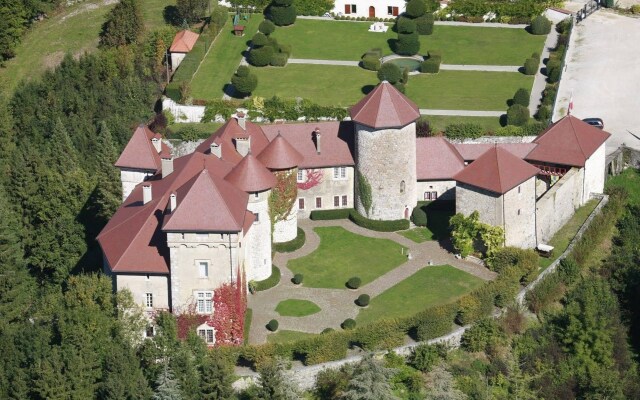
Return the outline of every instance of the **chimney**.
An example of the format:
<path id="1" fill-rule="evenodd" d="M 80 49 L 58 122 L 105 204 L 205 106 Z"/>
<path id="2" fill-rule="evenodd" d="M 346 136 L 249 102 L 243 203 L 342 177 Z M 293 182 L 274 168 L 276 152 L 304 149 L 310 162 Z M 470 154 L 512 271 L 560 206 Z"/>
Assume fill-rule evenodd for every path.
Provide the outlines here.
<path id="1" fill-rule="evenodd" d="M 143 204 L 145 204 L 149 203 L 152 199 L 152 185 L 150 184 L 147 184 L 143 185 Z"/>
<path id="2" fill-rule="evenodd" d="M 169 175 L 173 172 L 173 158 L 172 154 L 162 155 L 161 160 L 162 178 L 164 178 Z"/>
<path id="3" fill-rule="evenodd" d="M 250 149 L 250 137 L 248 136 L 246 137 L 241 137 L 235 138 L 236 149 L 239 154 L 243 157 L 247 155 Z"/>
<path id="4" fill-rule="evenodd" d="M 316 152 L 319 156 L 321 153 L 321 137 L 320 128 L 318 127 L 316 127 L 313 133 L 313 134 L 315 141 L 316 148 Z"/>
<path id="5" fill-rule="evenodd" d="M 244 130 L 246 130 L 246 117 L 243 111 L 238 111 L 236 115 L 236 118 L 239 126 Z"/>
<path id="6" fill-rule="evenodd" d="M 169 203 L 169 211 L 170 213 L 174 212 L 177 206 L 177 198 L 176 193 L 172 193 L 170 196 Z"/>
<path id="7" fill-rule="evenodd" d="M 152 137 L 151 141 L 156 151 L 159 153 L 162 151 L 161 139 L 158 137 L 159 135 Z"/>
<path id="8" fill-rule="evenodd" d="M 211 154 L 217 156 L 215 157 L 221 158 L 221 146 L 218 144 L 214 142 L 213 141 L 210 145 L 210 152 Z"/>

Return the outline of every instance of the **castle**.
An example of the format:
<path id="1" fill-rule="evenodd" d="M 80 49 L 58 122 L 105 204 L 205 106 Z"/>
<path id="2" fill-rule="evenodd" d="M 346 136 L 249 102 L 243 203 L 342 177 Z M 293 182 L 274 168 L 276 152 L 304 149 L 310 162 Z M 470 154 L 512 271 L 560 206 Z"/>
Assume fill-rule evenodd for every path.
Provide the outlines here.
<path id="1" fill-rule="evenodd" d="M 390 220 L 408 218 L 419 200 L 455 199 L 456 211 L 467 215 L 478 209 L 481 221 L 504 228 L 505 245 L 532 248 L 547 241 L 592 194 L 603 193 L 605 174 L 605 142 L 610 135 L 569 115 L 553 124 L 530 143 L 481 144 L 477 143 L 454 144 L 442 137 L 416 137 L 416 121 L 420 115 L 417 106 L 387 82 L 383 82 L 350 109 L 351 121 L 255 125 L 240 111 L 189 154 L 175 159 L 159 135 L 142 125 L 136 129 L 115 165 L 121 170 L 124 202 L 97 238 L 104 254 L 105 270 L 112 277 L 117 291 L 127 287 L 147 310 L 167 310 L 178 313 L 190 305 L 203 314 L 213 313 L 213 291 L 225 283 L 238 281 L 238 273 L 246 273 L 246 280 L 263 280 L 271 275 L 272 243 L 288 242 L 297 236 L 297 219 L 308 218 L 312 210 L 352 208 L 371 219 Z M 211 343 L 213 336 L 202 335 Z"/>

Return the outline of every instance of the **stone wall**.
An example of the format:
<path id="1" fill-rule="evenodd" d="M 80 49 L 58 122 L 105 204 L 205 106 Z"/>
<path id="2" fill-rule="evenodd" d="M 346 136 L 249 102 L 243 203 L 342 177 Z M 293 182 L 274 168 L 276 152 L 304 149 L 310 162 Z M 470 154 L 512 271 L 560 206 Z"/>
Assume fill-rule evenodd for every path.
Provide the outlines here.
<path id="1" fill-rule="evenodd" d="M 459 183 L 456 189 L 456 213 L 461 213 L 466 216 L 470 215 L 473 211 L 478 211 L 481 222 L 491 225 L 503 227 L 502 195 L 492 192 L 470 185 Z"/>
<path id="2" fill-rule="evenodd" d="M 298 199 L 304 199 L 304 210 L 298 209 L 299 202 L 295 203 L 298 210 L 297 214 L 298 218 L 308 218 L 311 212 L 316 209 L 327 210 L 339 208 L 354 208 L 354 168 L 350 166 L 345 167 L 346 173 L 346 178 L 334 178 L 334 167 L 327 168 L 315 169 L 312 171 L 321 171 L 322 177 L 320 183 L 306 190 L 300 188 L 300 183 L 298 190 Z M 316 208 L 316 197 L 322 197 L 321 208 Z M 347 195 L 347 206 L 342 206 L 342 196 Z M 339 207 L 334 206 L 334 196 L 339 196 Z M 305 181 L 307 175 L 303 175 L 303 181 Z"/>
<path id="3" fill-rule="evenodd" d="M 243 247 L 245 254 L 245 269 L 247 281 L 252 280 L 260 281 L 268 278 L 271 274 L 272 258 L 271 254 L 272 250 L 270 237 L 271 235 L 271 224 L 268 209 L 268 200 L 271 190 L 258 193 L 257 199 L 254 194 L 249 194 L 248 210 L 258 215 L 257 221 L 250 228 L 245 238 Z"/>
<path id="4" fill-rule="evenodd" d="M 126 169 L 120 169 L 120 176 L 122 187 L 122 191 L 123 195 L 122 200 L 124 201 L 130 194 L 136 186 L 142 182 L 147 178 L 153 175 L 153 171 L 149 171 Z"/>
<path id="5" fill-rule="evenodd" d="M 127 274 L 115 274 L 114 277 L 116 290 L 120 291 L 127 288 L 132 294 L 134 302 L 146 309 L 146 293 L 152 293 L 153 297 L 153 309 L 170 309 L 169 290 L 169 279 L 168 275 Z"/>
<path id="6" fill-rule="evenodd" d="M 273 243 L 281 243 L 290 241 L 296 238 L 297 234 L 297 216 L 295 210 L 288 215 L 286 219 L 279 221 L 274 224 L 273 233 Z M 295 203 L 293 207 L 296 207 Z"/>
<path id="7" fill-rule="evenodd" d="M 192 106 L 182 105 L 177 103 L 169 98 L 163 98 L 162 103 L 162 110 L 168 110 L 172 114 L 174 118 L 176 123 L 187 122 L 193 122 L 197 123 L 201 122 L 205 112 L 205 106 Z"/>
<path id="8" fill-rule="evenodd" d="M 505 143 L 531 143 L 538 136 L 482 136 L 482 137 L 471 139 L 446 139 L 451 143 L 474 144 L 492 144 L 496 143 L 500 144 Z"/>
<path id="9" fill-rule="evenodd" d="M 356 123 L 356 170 L 366 178 L 371 186 L 372 202 L 369 214 L 359 199 L 355 202 L 358 212 L 372 219 L 381 220 L 395 220 L 405 218 L 405 209 L 410 213 L 417 204 L 416 185 L 416 154 L 415 123 L 412 123 L 401 129 L 386 129 L 376 130 Z"/>
<path id="10" fill-rule="evenodd" d="M 436 181 L 418 181 L 416 186 L 417 201 L 422 201 L 426 200 L 425 196 L 425 192 L 437 192 L 438 199 L 445 200 L 456 200 L 456 181 L 450 180 L 438 180 Z"/>
<path id="11" fill-rule="evenodd" d="M 547 243 L 554 233 L 559 229 L 571 218 L 575 211 L 582 203 L 583 175 L 585 169 L 580 169 L 572 168 L 561 178 L 541 197 L 536 202 L 536 229 L 537 243 Z"/>
<path id="12" fill-rule="evenodd" d="M 586 203 L 591 198 L 591 194 L 604 193 L 605 173 L 605 162 L 606 156 L 604 142 L 585 162 L 584 172 L 585 176 L 584 187 L 584 191 L 582 200 L 582 204 Z"/>
<path id="13" fill-rule="evenodd" d="M 512 189 L 503 195 L 504 201 L 504 208 L 503 212 L 504 218 L 505 245 L 523 248 L 534 248 L 536 245 L 536 227 L 535 222 L 536 200 L 535 188 L 537 179 L 533 177 Z"/>

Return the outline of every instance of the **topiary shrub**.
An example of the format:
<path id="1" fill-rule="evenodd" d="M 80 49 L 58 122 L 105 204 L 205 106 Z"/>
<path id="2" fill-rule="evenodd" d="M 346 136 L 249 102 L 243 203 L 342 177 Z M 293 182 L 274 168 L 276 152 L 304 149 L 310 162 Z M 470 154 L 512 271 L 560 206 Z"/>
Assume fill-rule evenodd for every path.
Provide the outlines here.
<path id="1" fill-rule="evenodd" d="M 440 50 L 428 50 L 427 53 L 428 58 L 432 58 L 436 57 L 438 58 L 442 58 L 442 51 Z"/>
<path id="2" fill-rule="evenodd" d="M 525 88 L 519 88 L 514 95 L 513 100 L 513 104 L 519 104 L 528 108 L 530 100 L 530 95 L 529 91 Z"/>
<path id="3" fill-rule="evenodd" d="M 416 22 L 412 19 L 405 17 L 399 17 L 396 24 L 396 29 L 398 33 L 407 34 L 411 34 L 415 32 L 416 32 Z"/>
<path id="4" fill-rule="evenodd" d="M 421 72 L 424 73 L 438 73 L 440 67 L 441 61 L 440 57 L 430 57 L 421 64 Z"/>
<path id="5" fill-rule="evenodd" d="M 425 14 L 426 10 L 426 3 L 422 0 L 409 0 L 406 5 L 405 14 L 409 17 L 414 19 L 421 17 Z"/>
<path id="6" fill-rule="evenodd" d="M 341 323 L 341 328 L 345 330 L 351 330 L 355 328 L 356 326 L 356 321 L 353 319 L 349 318 L 345 320 L 344 320 L 342 324 Z"/>
<path id="7" fill-rule="evenodd" d="M 245 97 L 255 90 L 257 86 L 258 82 L 257 77 L 253 74 L 251 74 L 249 68 L 246 66 L 240 66 L 236 72 L 231 78 L 231 82 L 235 90 L 240 96 Z"/>
<path id="8" fill-rule="evenodd" d="M 269 321 L 266 326 L 269 331 L 274 332 L 278 329 L 279 325 L 278 321 L 274 319 L 273 319 Z"/>
<path id="9" fill-rule="evenodd" d="M 361 280 L 358 276 L 350 278 L 346 283 L 346 286 L 351 289 L 357 289 L 359 288 L 361 284 Z"/>
<path id="10" fill-rule="evenodd" d="M 269 35 L 275 31 L 276 27 L 274 23 L 270 20 L 266 19 L 260 23 L 258 30 L 265 35 Z"/>
<path id="11" fill-rule="evenodd" d="M 539 60 L 534 58 L 529 58 L 525 60 L 524 67 L 524 74 L 527 75 L 534 75 L 537 73 L 539 64 Z"/>
<path id="12" fill-rule="evenodd" d="M 413 209 L 410 220 L 416 225 L 419 226 L 425 226 L 427 225 L 427 221 L 426 204 L 420 204 L 420 203 Z"/>
<path id="13" fill-rule="evenodd" d="M 287 56 L 290 56 L 292 51 L 292 49 L 291 45 L 285 44 L 280 44 L 279 43 L 278 48 L 279 53 L 287 54 Z"/>
<path id="14" fill-rule="evenodd" d="M 286 66 L 289 56 L 285 53 L 274 53 L 272 56 L 270 63 L 271 66 L 282 67 Z"/>
<path id="15" fill-rule="evenodd" d="M 519 104 L 514 104 L 508 108 L 507 113 L 507 125 L 523 126 L 528 122 L 530 117 L 530 113 L 528 107 L 523 106 Z"/>
<path id="16" fill-rule="evenodd" d="M 397 82 L 392 85 L 400 92 L 403 93 L 405 93 L 405 84 L 402 82 Z"/>
<path id="17" fill-rule="evenodd" d="M 390 232 L 409 229 L 410 225 L 410 221 L 405 219 L 386 221 L 376 220 L 372 220 L 365 217 L 360 214 L 355 210 L 352 210 L 349 215 L 349 219 L 357 225 L 371 230 L 383 232 Z"/>
<path id="18" fill-rule="evenodd" d="M 395 64 L 387 62 L 387 63 L 382 64 L 378 71 L 377 76 L 380 81 L 386 81 L 392 84 L 399 82 L 402 78 L 402 72 L 399 67 Z"/>
<path id="19" fill-rule="evenodd" d="M 414 55 L 418 53 L 420 49 L 420 45 L 419 36 L 417 32 L 411 33 L 399 33 L 398 38 L 396 42 L 393 50 L 396 54 L 409 56 Z"/>
<path id="20" fill-rule="evenodd" d="M 536 120 L 541 121 L 548 121 L 551 117 L 552 111 L 550 107 L 545 105 L 541 105 L 537 112 L 535 116 Z"/>
<path id="21" fill-rule="evenodd" d="M 367 294 L 361 294 L 356 300 L 356 304 L 361 307 L 365 307 L 369 305 L 370 300 L 370 296 Z"/>
<path id="22" fill-rule="evenodd" d="M 298 273 L 294 275 L 292 279 L 292 283 L 296 284 L 297 285 L 301 284 L 303 281 L 303 274 Z"/>
<path id="23" fill-rule="evenodd" d="M 249 53 L 248 60 L 250 64 L 259 67 L 267 66 L 270 63 L 274 53 L 274 49 L 269 46 L 262 46 L 264 47 L 256 48 L 252 49 Z"/>
<path id="24" fill-rule="evenodd" d="M 540 15 L 533 19 L 529 28 L 531 33 L 535 35 L 545 35 L 550 33 L 552 22 L 544 16 Z"/>
<path id="25" fill-rule="evenodd" d="M 419 35 L 430 35 L 433 33 L 434 25 L 434 18 L 432 14 L 425 14 L 425 15 L 416 19 L 416 30 Z"/>
<path id="26" fill-rule="evenodd" d="M 556 59 L 552 59 L 547 62 L 546 68 L 548 80 L 549 83 L 555 83 L 560 80 L 562 65 L 561 61 Z"/>
<path id="27" fill-rule="evenodd" d="M 381 68 L 381 63 L 379 58 L 366 55 L 362 60 L 362 67 L 365 69 L 373 71 L 377 71 Z"/>
<path id="28" fill-rule="evenodd" d="M 296 10 L 294 6 L 292 0 L 274 0 L 268 8 L 268 15 L 275 25 L 280 26 L 285 26 L 290 25 L 294 23 L 296 19 Z"/>
<path id="29" fill-rule="evenodd" d="M 269 289 L 276 286 L 279 282 L 281 277 L 281 272 L 277 266 L 273 265 L 272 268 L 272 273 L 270 277 L 264 280 L 260 281 L 254 281 L 250 282 L 250 286 L 253 287 L 253 291 L 261 291 Z"/>
<path id="30" fill-rule="evenodd" d="M 457 311 L 456 304 L 449 304 L 430 308 L 421 312 L 415 316 L 415 335 L 417 340 L 423 341 L 435 338 L 441 336 L 450 332 L 452 328 Z"/>
<path id="31" fill-rule="evenodd" d="M 269 40 L 265 34 L 260 32 L 258 32 L 252 37 L 251 42 L 251 44 L 253 48 L 258 48 L 267 45 L 269 42 Z"/>

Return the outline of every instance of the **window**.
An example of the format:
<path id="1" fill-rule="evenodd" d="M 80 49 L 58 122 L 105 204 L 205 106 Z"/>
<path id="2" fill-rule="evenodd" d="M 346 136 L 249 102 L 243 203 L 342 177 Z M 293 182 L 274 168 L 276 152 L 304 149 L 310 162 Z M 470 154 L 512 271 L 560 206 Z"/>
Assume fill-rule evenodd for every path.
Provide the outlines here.
<path id="1" fill-rule="evenodd" d="M 342 198 L 342 205 L 343 207 L 347 207 L 348 203 L 347 195 L 343 195 Z"/>
<path id="2" fill-rule="evenodd" d="M 208 344 L 214 344 L 215 342 L 215 330 L 211 327 L 205 324 L 199 326 L 197 330 L 198 335 Z"/>
<path id="3" fill-rule="evenodd" d="M 431 200 L 436 200 L 438 197 L 438 195 L 436 191 L 432 191 L 431 194 Z"/>
<path id="4" fill-rule="evenodd" d="M 306 175 L 305 170 L 301 169 L 299 169 L 297 173 L 297 182 L 300 183 L 304 183 L 305 181 L 305 177 Z"/>
<path id="5" fill-rule="evenodd" d="M 315 202 L 316 204 L 316 208 L 322 208 L 322 198 L 320 197 L 316 197 Z"/>
<path id="6" fill-rule="evenodd" d="M 521 214 L 521 210 L 519 209 L 518 208 L 517 215 L 520 215 Z"/>
<path id="7" fill-rule="evenodd" d="M 259 192 L 254 192 L 254 198 L 257 198 L 255 199 L 259 198 Z"/>
<path id="8" fill-rule="evenodd" d="M 213 292 L 207 291 L 195 292 L 197 312 L 201 314 L 209 314 L 213 312 Z"/>
<path id="9" fill-rule="evenodd" d="M 151 293 L 146 293 L 145 302 L 145 306 L 148 308 L 152 308 L 153 306 L 153 294 Z"/>
<path id="10" fill-rule="evenodd" d="M 334 207 L 339 207 L 340 205 L 340 197 L 338 196 L 334 196 Z"/>
<path id="11" fill-rule="evenodd" d="M 397 16 L 398 16 L 399 12 L 399 8 L 397 7 L 392 6 L 388 6 L 387 9 L 388 9 L 387 12 L 388 15 Z"/>
<path id="12" fill-rule="evenodd" d="M 153 325 L 148 325 L 145 330 L 145 336 L 150 338 L 155 336 L 155 330 Z"/>
<path id="13" fill-rule="evenodd" d="M 431 200 L 431 192 L 424 192 L 424 200 Z"/>
<path id="14" fill-rule="evenodd" d="M 355 4 L 345 4 L 345 14 L 355 14 L 357 13 L 357 9 Z"/>
<path id="15" fill-rule="evenodd" d="M 400 186 L 400 193 L 404 193 L 405 191 L 405 181 L 403 181 L 405 180 L 401 181 Z"/>
<path id="16" fill-rule="evenodd" d="M 200 278 L 208 278 L 208 272 L 209 262 L 207 261 L 196 261 L 198 267 L 199 275 Z"/>
<path id="17" fill-rule="evenodd" d="M 304 198 L 299 198 L 298 201 L 298 209 L 300 210 L 304 210 L 305 208 L 305 202 Z"/>
<path id="18" fill-rule="evenodd" d="M 333 179 L 336 180 L 340 180 L 345 179 L 347 178 L 346 173 L 346 167 L 334 167 L 333 170 Z"/>
<path id="19" fill-rule="evenodd" d="M 518 193 L 521 193 L 521 186 L 518 186 Z"/>

